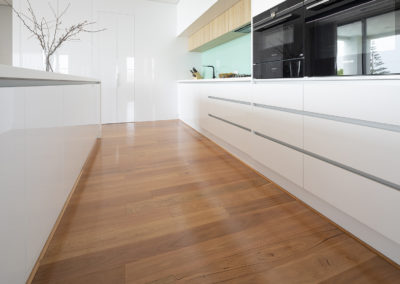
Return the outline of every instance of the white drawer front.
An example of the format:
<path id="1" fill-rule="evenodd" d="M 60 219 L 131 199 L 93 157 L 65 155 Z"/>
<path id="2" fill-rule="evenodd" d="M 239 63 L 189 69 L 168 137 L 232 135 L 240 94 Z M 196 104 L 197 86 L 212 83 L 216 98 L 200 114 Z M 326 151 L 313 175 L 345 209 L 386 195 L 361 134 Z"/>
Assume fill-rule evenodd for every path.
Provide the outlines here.
<path id="1" fill-rule="evenodd" d="M 245 153 L 249 153 L 250 140 L 252 133 L 246 129 L 242 128 L 238 125 L 234 125 L 227 121 L 223 121 L 221 118 L 214 116 L 215 117 L 208 116 L 208 128 L 207 130 L 220 139 L 233 146 Z"/>
<path id="2" fill-rule="evenodd" d="M 253 103 L 261 104 L 279 107 L 299 110 L 303 109 L 303 82 L 268 82 L 266 83 L 258 83 L 254 84 L 253 89 L 253 98 L 252 96 Z"/>
<path id="3" fill-rule="evenodd" d="M 243 101 L 250 102 L 250 100 L 252 89 L 252 85 L 248 82 L 241 83 L 235 82 L 223 82 L 221 83 L 211 83 L 202 85 L 202 90 L 209 96 L 214 96 L 227 99 Z"/>
<path id="4" fill-rule="evenodd" d="M 251 148 L 251 154 L 254 159 L 275 172 L 291 181 L 296 184 L 302 187 L 303 185 L 303 155 L 302 153 L 287 147 L 271 141 L 265 138 L 253 134 Z"/>
<path id="5" fill-rule="evenodd" d="M 400 133 L 373 128 L 305 116 L 304 119 L 304 148 L 306 150 L 358 170 L 396 184 L 400 185 Z"/>
<path id="6" fill-rule="evenodd" d="M 254 107 L 252 115 L 252 129 L 256 131 L 284 142 L 303 149 L 303 116 L 301 115 L 290 113 L 274 110 L 258 107 Z"/>
<path id="7" fill-rule="evenodd" d="M 211 98 L 208 98 L 208 113 L 222 118 L 234 123 L 250 128 L 250 121 L 249 117 L 251 110 L 251 105 L 248 105 L 240 103 L 221 100 L 220 98 L 215 97 Z"/>
<path id="8" fill-rule="evenodd" d="M 375 81 L 329 82 L 325 81 L 321 82 L 304 82 L 304 110 L 307 111 L 337 116 L 390 124 L 400 125 L 400 81 L 374 80 Z"/>
<path id="9" fill-rule="evenodd" d="M 385 186 L 342 169 L 311 157 L 304 155 L 304 188 L 342 211 L 394 241 L 400 244 L 400 228 L 398 218 L 400 215 L 400 191 L 394 190 Z"/>

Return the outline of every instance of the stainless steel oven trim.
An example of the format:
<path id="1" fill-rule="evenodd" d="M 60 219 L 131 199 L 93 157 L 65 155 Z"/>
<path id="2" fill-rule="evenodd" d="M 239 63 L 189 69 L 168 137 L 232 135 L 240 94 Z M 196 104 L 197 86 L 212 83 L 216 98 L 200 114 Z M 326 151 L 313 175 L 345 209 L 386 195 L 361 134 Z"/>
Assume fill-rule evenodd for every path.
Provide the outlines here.
<path id="1" fill-rule="evenodd" d="M 318 2 L 306 7 L 307 10 L 314 8 L 326 3 L 330 2 L 332 0 L 322 0 Z"/>
<path id="2" fill-rule="evenodd" d="M 267 28 L 280 23 L 293 16 L 292 14 L 288 14 L 286 15 L 281 17 L 275 20 L 264 24 L 265 25 L 258 26 L 253 29 L 255 31 L 257 31 L 261 29 Z"/>
<path id="3" fill-rule="evenodd" d="M 303 3 L 301 2 L 297 4 L 283 10 L 278 12 L 275 17 L 273 17 L 269 16 L 268 18 L 261 20 L 255 23 L 253 23 L 254 28 L 255 27 L 259 25 L 261 25 L 271 20 L 276 19 L 276 17 L 279 17 L 286 14 L 291 12 L 303 6 Z"/>
<path id="4" fill-rule="evenodd" d="M 310 21 L 309 22 L 306 18 L 305 20 L 305 24 L 310 23 L 317 21 L 318 21 L 331 17 L 349 10 L 352 9 L 364 6 L 365 5 L 372 3 L 370 2 L 375 2 L 378 0 L 369 0 L 368 2 L 360 3 L 362 4 L 352 6 L 342 10 L 338 11 L 334 13 L 332 13 L 322 17 L 318 17 Z"/>

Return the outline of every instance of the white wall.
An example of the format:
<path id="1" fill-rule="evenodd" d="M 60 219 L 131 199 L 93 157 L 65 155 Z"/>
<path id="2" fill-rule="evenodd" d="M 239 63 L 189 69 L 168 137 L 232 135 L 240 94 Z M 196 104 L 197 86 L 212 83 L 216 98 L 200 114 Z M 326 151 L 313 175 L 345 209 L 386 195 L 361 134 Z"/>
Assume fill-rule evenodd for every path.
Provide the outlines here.
<path id="1" fill-rule="evenodd" d="M 177 6 L 177 35 L 179 35 L 185 30 L 203 14 L 212 6 L 219 0 L 180 0 Z"/>
<path id="2" fill-rule="evenodd" d="M 8 65 L 12 65 L 12 11 L 11 7 L 5 6 L 3 2 L 0 0 L 0 39 L 1 37 L 0 44 L 0 64 Z"/>
<path id="3" fill-rule="evenodd" d="M 80 20 L 94 20 L 98 11 L 109 11 L 133 15 L 135 19 L 135 111 L 135 121 L 174 119 L 178 117 L 176 80 L 189 77 L 189 68 L 200 64 L 200 54 L 187 53 L 187 39 L 176 38 L 176 18 L 177 12 L 176 5 L 143 0 L 50 0 L 56 8 L 58 5 L 60 9 L 70 2 L 71 8 L 65 19 L 65 24 L 70 24 Z M 79 41 L 68 42 L 56 55 L 55 71 L 67 71 L 56 63 L 60 56 L 68 56 L 68 74 L 79 75 L 93 77 L 96 73 L 93 69 L 94 64 L 93 51 L 94 45 L 93 34 L 82 34 Z M 38 44 L 21 25 L 18 19 L 14 17 L 13 42 L 13 64 L 17 66 L 36 69 L 44 69 L 42 52 Z M 31 0 L 33 8 L 49 16 L 48 1 L 36 0 Z M 16 9 L 21 9 L 21 4 L 25 5 L 25 0 L 14 0 Z"/>

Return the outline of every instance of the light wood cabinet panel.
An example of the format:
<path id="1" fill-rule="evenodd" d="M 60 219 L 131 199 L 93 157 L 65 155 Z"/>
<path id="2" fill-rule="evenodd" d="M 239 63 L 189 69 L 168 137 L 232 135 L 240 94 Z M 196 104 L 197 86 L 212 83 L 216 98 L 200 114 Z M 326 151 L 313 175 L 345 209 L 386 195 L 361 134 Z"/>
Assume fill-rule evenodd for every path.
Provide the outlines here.
<path id="1" fill-rule="evenodd" d="M 204 51 L 244 35 L 244 33 L 233 32 L 237 29 L 251 22 L 251 0 L 242 0 L 220 15 L 189 37 L 188 47 L 190 51 Z"/>
<path id="2" fill-rule="evenodd" d="M 250 0 L 243 0 L 234 5 L 231 9 L 227 10 L 229 11 L 229 31 L 232 31 L 250 22 L 251 20 L 251 4 Z"/>

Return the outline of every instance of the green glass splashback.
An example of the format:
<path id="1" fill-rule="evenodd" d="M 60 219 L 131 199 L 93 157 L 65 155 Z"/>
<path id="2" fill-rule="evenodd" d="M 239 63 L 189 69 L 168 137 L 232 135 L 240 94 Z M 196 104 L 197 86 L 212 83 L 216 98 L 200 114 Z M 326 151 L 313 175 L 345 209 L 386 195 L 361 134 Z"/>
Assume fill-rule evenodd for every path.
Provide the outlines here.
<path id="1" fill-rule="evenodd" d="M 202 53 L 202 65 L 211 65 L 215 66 L 216 70 L 216 77 L 220 73 L 226 73 L 237 72 L 241 74 L 251 74 L 251 34 L 248 34 L 241 37 L 213 48 Z M 202 67 L 200 68 L 202 76 L 206 79 L 212 78 L 212 68 L 207 68 Z"/>

